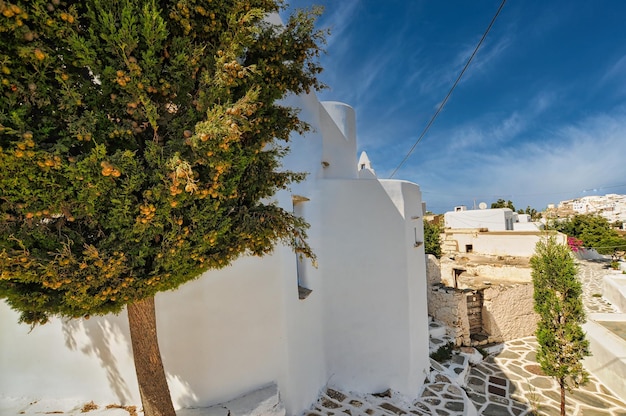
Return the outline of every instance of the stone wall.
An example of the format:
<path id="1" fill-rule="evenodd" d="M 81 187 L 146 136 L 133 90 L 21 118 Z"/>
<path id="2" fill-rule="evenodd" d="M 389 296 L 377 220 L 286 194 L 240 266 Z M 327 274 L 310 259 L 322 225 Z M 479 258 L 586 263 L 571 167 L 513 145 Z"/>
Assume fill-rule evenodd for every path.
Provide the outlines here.
<path id="1" fill-rule="evenodd" d="M 485 331 L 489 336 L 489 342 L 500 342 L 519 338 L 534 335 L 537 326 L 538 316 L 534 311 L 533 288 L 533 284 L 518 284 L 508 286 L 502 285 L 494 286 L 484 290 L 483 319 L 483 327 Z"/>
<path id="2" fill-rule="evenodd" d="M 440 279 L 445 285 L 454 287 L 454 269 L 460 269 L 464 270 L 457 280 L 457 287 L 460 289 L 468 288 L 473 289 L 484 287 L 484 282 L 497 283 L 495 282 L 518 283 L 526 283 L 531 282 L 531 269 L 524 265 L 514 264 L 521 261 L 517 258 L 511 257 L 510 260 L 512 264 L 507 264 L 508 258 L 500 258 L 494 256 L 490 263 L 488 257 L 475 261 L 463 256 L 457 256 L 454 260 L 447 258 L 440 262 Z"/>
<path id="3" fill-rule="evenodd" d="M 533 335 L 535 331 L 538 318 L 533 309 L 534 304 L 532 283 L 483 286 L 484 301 L 482 311 L 483 331 L 487 337 L 478 342 L 470 339 L 470 328 L 468 316 L 467 298 L 473 291 L 469 289 L 455 289 L 446 285 L 446 280 L 441 277 L 440 262 L 432 256 L 428 256 L 427 262 L 428 300 L 428 313 L 435 319 L 443 323 L 451 329 L 451 335 L 455 340 L 456 345 L 479 345 L 510 340 Z"/>
<path id="4" fill-rule="evenodd" d="M 449 287 L 442 284 L 441 277 L 440 263 L 438 259 L 432 255 L 428 255 L 426 265 L 428 289 L 427 297 L 428 301 L 428 314 L 445 325 L 452 330 L 450 336 L 454 338 L 456 346 L 465 345 L 469 345 L 470 339 L 469 322 L 467 316 L 467 305 L 465 300 L 466 296 L 462 291 Z"/>
<path id="5" fill-rule="evenodd" d="M 436 284 L 441 283 L 441 268 L 440 261 L 435 256 L 431 254 L 426 254 L 426 263 L 427 285 L 430 287 Z"/>
<path id="6" fill-rule="evenodd" d="M 447 287 L 441 286 L 431 286 L 428 295 L 428 312 L 434 319 L 443 323 L 453 332 L 448 335 L 454 338 L 457 346 L 470 344 L 470 337 L 469 322 L 467 312 L 466 296 L 462 291 Z"/>

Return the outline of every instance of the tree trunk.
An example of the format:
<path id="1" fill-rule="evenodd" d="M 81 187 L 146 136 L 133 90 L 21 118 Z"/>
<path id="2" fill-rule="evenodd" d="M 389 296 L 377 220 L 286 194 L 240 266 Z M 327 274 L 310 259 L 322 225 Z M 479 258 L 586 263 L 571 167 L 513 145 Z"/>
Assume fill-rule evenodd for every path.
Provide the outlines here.
<path id="1" fill-rule="evenodd" d="M 561 399 L 560 408 L 560 412 L 561 416 L 565 416 L 566 415 L 565 410 L 565 381 L 566 380 L 562 379 L 559 381 L 560 387 Z"/>
<path id="2" fill-rule="evenodd" d="M 133 355 L 140 393 L 145 416 L 176 416 L 173 406 L 158 344 L 154 297 L 150 297 L 127 305 Z"/>

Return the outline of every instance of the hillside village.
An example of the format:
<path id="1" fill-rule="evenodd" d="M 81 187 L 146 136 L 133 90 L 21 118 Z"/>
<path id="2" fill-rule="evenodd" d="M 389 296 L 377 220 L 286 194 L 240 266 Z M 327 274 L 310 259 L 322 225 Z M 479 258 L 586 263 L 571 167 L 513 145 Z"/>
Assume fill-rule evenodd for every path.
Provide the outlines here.
<path id="1" fill-rule="evenodd" d="M 544 214 L 545 218 L 561 218 L 571 216 L 577 214 L 593 214 L 598 215 L 606 219 L 611 223 L 618 223 L 621 229 L 625 229 L 624 224 L 626 221 L 626 195 L 611 194 L 607 194 L 603 196 L 588 196 L 559 202 L 557 205 L 549 204 Z"/>

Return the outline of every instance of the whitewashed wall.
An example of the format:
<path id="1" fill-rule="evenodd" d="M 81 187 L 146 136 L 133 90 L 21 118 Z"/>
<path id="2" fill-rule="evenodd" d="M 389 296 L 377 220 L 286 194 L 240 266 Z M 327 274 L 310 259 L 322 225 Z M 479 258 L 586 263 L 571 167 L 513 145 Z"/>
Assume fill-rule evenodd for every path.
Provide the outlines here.
<path id="1" fill-rule="evenodd" d="M 472 229 L 485 228 L 491 231 L 513 230 L 513 212 L 508 208 L 499 208 L 497 209 L 473 210 L 465 210 L 446 212 L 444 215 L 445 227 L 455 229 Z"/>
<path id="2" fill-rule="evenodd" d="M 357 180 L 355 117 L 353 108 L 341 103 L 320 103 L 314 95 L 286 99 L 286 104 L 302 108 L 301 117 L 312 125 L 313 132 L 290 141 L 291 153 L 283 160 L 285 169 L 310 173 L 306 181 L 276 195 L 276 202 L 292 211 L 294 194 L 308 201 L 298 208 L 311 225 L 308 240 L 318 257 L 318 269 L 307 262 L 301 265 L 312 293 L 305 299 L 299 299 L 297 257 L 288 247 L 277 247 L 273 255 L 262 258 L 243 257 L 226 269 L 210 272 L 172 292 L 157 295 L 157 317 L 161 351 L 176 407 L 205 406 L 226 401 L 271 383 L 277 384 L 288 414 L 298 414 L 310 406 L 326 383 L 357 392 L 369 393 L 391 388 L 408 395 L 417 394 L 429 365 L 425 267 L 423 246 L 414 243 L 423 240 L 421 196 L 418 185 L 399 181 L 378 181 L 372 174 Z M 6 396 L 65 398 L 69 397 L 106 403 L 139 404 L 139 399 L 125 314 L 65 322 L 57 320 L 28 334 L 28 327 L 16 325 L 17 314 L 0 304 L 0 375 L 0 393 Z"/>
<path id="3" fill-rule="evenodd" d="M 139 397 L 136 385 L 134 367 L 132 361 L 128 339 L 128 327 L 124 314 L 103 319 L 77 320 L 66 323 L 58 319 L 54 319 L 46 325 L 35 328 L 29 333 L 30 326 L 17 324 L 18 314 L 10 309 L 4 302 L 0 302 L 0 394 L 10 397 L 23 397 L 36 399 L 57 398 L 80 398 L 97 401 L 137 403 Z"/>
<path id="4" fill-rule="evenodd" d="M 530 257 L 534 254 L 536 243 L 545 237 L 545 232 L 537 231 L 512 231 L 490 232 L 480 232 L 476 230 L 465 230 L 445 229 L 445 241 L 457 241 L 459 252 L 466 252 L 466 246 L 471 245 L 473 253 L 482 254 L 493 255 Z M 557 233 L 556 235 L 558 244 L 567 244 L 567 237 L 561 233 Z"/>
<path id="5" fill-rule="evenodd" d="M 423 246 L 414 247 L 414 235 L 410 215 L 408 226 L 405 220 L 405 207 L 398 207 L 388 197 L 382 184 L 375 180 L 330 180 L 323 183 L 324 207 L 324 235 L 332 235 L 334 244 L 320 247 L 320 271 L 324 277 L 327 369 L 330 383 L 353 391 L 374 392 L 392 388 L 408 395 L 415 394 L 421 385 L 428 363 L 427 312 L 424 255 Z M 418 197 L 417 186 L 407 184 L 397 190 L 403 195 Z M 413 213 L 418 214 L 421 210 L 421 204 L 411 204 Z M 415 224 L 421 232 L 421 224 L 417 219 Z"/>

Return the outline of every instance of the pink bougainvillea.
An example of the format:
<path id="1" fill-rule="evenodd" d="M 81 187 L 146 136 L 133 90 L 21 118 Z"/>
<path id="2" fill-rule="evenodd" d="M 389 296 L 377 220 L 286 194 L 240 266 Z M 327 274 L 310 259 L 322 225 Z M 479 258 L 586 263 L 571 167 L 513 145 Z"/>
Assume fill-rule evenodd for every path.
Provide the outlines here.
<path id="1" fill-rule="evenodd" d="M 570 248 L 573 252 L 577 252 L 581 250 L 583 247 L 583 241 L 575 237 L 568 236 L 567 241 L 568 244 Z"/>

